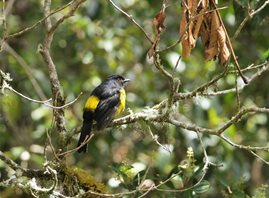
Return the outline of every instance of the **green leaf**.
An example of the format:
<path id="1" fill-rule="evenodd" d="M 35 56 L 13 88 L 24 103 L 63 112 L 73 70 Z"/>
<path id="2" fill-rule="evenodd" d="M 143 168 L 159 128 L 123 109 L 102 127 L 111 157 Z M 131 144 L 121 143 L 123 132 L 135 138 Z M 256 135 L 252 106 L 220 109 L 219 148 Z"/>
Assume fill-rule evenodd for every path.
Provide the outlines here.
<path id="1" fill-rule="evenodd" d="M 142 181 L 143 177 L 145 176 L 146 170 L 141 170 L 143 171 L 138 172 L 133 179 L 132 182 L 133 185 L 137 185 L 138 183 Z"/>
<path id="2" fill-rule="evenodd" d="M 210 184 L 207 180 L 203 180 L 199 185 L 194 188 L 193 187 L 193 191 L 197 194 L 202 194 L 207 192 L 210 188 Z"/>

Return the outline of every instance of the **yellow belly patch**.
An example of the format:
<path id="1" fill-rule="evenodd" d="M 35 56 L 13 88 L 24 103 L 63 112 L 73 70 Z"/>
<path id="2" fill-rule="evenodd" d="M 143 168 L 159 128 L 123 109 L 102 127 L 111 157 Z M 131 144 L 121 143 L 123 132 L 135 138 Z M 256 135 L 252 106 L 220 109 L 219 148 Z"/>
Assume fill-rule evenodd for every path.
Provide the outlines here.
<path id="1" fill-rule="evenodd" d="M 126 95 L 124 88 L 121 88 L 120 91 L 120 104 L 117 111 L 116 110 L 115 116 L 117 116 L 125 109 L 125 105 Z"/>
<path id="2" fill-rule="evenodd" d="M 90 96 L 87 100 L 85 105 L 84 108 L 93 112 L 94 112 L 98 105 L 100 100 L 97 98 L 99 97 L 97 97 L 93 95 L 94 96 Z"/>

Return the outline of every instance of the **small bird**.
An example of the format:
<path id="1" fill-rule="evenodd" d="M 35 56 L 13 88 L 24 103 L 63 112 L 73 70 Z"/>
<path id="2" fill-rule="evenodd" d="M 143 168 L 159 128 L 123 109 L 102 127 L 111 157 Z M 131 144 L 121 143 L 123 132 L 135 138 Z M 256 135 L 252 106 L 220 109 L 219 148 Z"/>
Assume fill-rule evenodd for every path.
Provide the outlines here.
<path id="1" fill-rule="evenodd" d="M 84 107 L 83 116 L 83 125 L 81 131 L 80 136 L 77 147 L 79 147 L 90 135 L 92 128 L 93 121 L 96 121 L 97 131 L 106 128 L 110 124 L 114 117 L 120 114 L 124 110 L 125 106 L 126 94 L 124 88 L 128 83 L 131 79 L 126 79 L 119 75 L 112 75 L 107 78 L 98 86 L 93 90 L 90 96 L 87 100 Z M 87 152 L 87 143 L 78 149 L 79 153 L 83 152 Z"/>

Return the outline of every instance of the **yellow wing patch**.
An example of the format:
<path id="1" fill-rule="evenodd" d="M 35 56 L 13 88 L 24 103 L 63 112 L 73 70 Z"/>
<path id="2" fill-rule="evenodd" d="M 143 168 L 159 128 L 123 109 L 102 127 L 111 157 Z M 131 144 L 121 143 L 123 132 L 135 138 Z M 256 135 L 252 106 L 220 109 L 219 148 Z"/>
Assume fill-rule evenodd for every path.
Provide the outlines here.
<path id="1" fill-rule="evenodd" d="M 86 110 L 90 110 L 90 111 L 94 112 L 98 105 L 100 101 L 99 98 L 93 95 L 94 96 L 91 96 L 88 98 L 84 107 Z"/>
<path id="2" fill-rule="evenodd" d="M 124 88 L 121 88 L 120 91 L 120 104 L 117 111 L 116 110 L 115 116 L 119 115 L 125 108 L 126 93 L 125 92 Z"/>

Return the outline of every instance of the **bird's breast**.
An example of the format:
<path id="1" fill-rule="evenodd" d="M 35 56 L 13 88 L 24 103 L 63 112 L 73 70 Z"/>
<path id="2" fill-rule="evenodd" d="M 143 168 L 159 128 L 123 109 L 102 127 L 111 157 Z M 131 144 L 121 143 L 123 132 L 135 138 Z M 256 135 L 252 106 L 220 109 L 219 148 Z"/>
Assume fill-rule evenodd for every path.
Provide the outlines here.
<path id="1" fill-rule="evenodd" d="M 120 91 L 120 104 L 115 114 L 115 116 L 117 116 L 124 110 L 125 106 L 126 94 L 124 88 L 121 88 Z"/>

